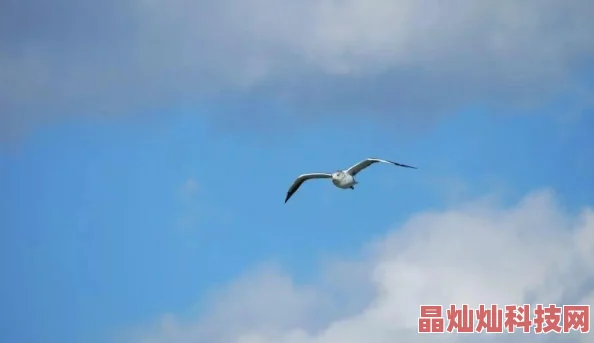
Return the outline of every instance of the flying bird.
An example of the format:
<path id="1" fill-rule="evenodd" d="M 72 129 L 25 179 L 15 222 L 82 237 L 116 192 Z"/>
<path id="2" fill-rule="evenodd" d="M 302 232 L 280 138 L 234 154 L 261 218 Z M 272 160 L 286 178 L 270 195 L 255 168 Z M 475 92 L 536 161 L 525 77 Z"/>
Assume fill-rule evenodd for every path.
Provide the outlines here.
<path id="1" fill-rule="evenodd" d="M 297 178 L 288 190 L 285 201 L 286 203 L 305 181 L 312 179 L 332 179 L 332 183 L 337 187 L 343 189 L 350 189 L 354 190 L 354 185 L 359 183 L 353 178 L 360 172 L 371 165 L 379 162 L 392 164 L 401 167 L 417 169 L 416 167 L 376 158 L 368 158 L 360 162 L 345 170 L 340 170 L 333 173 L 313 173 L 303 174 L 297 177 Z"/>

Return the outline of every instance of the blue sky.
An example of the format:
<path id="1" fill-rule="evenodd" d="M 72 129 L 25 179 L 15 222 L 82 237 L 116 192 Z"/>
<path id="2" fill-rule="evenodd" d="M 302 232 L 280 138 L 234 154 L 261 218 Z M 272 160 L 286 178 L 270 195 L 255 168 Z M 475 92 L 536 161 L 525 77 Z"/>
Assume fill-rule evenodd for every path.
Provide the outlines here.
<path id="1" fill-rule="evenodd" d="M 221 0 L 216 2 L 176 0 L 83 2 L 25 0 L 0 4 L 0 264 L 0 342 L 25 343 L 345 343 L 414 341 L 417 306 L 423 303 L 565 303 L 569 300 L 594 305 L 594 187 L 592 61 L 594 54 L 592 1 L 501 0 L 497 2 L 452 0 L 447 8 L 412 0 L 293 1 Z M 357 176 L 357 190 L 340 190 L 321 180 L 308 182 L 284 205 L 286 191 L 299 173 L 342 170 L 367 157 L 379 157 L 419 167 L 415 170 L 377 164 Z"/>
<path id="2" fill-rule="evenodd" d="M 73 120 L 40 129 L 22 142 L 18 150 L 3 154 L 1 186 L 5 200 L 2 205 L 2 302 L 8 310 L 3 316 L 2 342 L 99 342 L 120 329 L 149 321 L 163 312 L 184 313 L 199 305 L 205 295 L 258 263 L 271 261 L 283 265 L 300 281 L 313 278 L 320 261 L 333 257 L 356 255 L 362 244 L 384 233 L 382 229 L 418 211 L 439 208 L 482 194 L 498 191 L 505 201 L 514 201 L 531 190 L 550 186 L 571 210 L 594 202 L 591 174 L 594 161 L 584 151 L 592 142 L 592 119 L 587 115 L 574 124 L 561 124 L 554 116 L 519 116 L 497 117 L 480 110 L 457 115 L 417 134 L 404 134 L 397 129 L 386 129 L 369 120 L 356 125 L 317 124 L 279 139 L 249 132 L 223 133 L 191 113 L 174 113 L 149 124 L 131 120 Z M 326 181 L 307 183 L 287 204 L 283 203 L 285 192 L 295 176 L 306 171 L 329 171 L 346 167 L 367 156 L 379 156 L 418 166 L 418 171 L 378 165 L 359 175 L 360 186 L 354 191 L 339 191 Z M 183 191 L 187 180 L 195 180 L 197 188 Z"/>

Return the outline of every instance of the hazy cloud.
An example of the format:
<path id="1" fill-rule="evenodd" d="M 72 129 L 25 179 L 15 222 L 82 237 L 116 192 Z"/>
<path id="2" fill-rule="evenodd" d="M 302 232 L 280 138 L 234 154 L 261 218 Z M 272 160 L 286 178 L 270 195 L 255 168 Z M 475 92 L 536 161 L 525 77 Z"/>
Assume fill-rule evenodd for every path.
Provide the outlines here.
<path id="1" fill-rule="evenodd" d="M 296 111 L 317 115 L 341 111 L 358 111 L 393 118 L 423 121 L 468 105 L 485 104 L 508 109 L 543 104 L 561 94 L 571 94 L 571 101 L 578 102 L 591 95 L 592 88 L 580 83 L 579 73 L 594 56 L 594 23 L 591 19 L 594 3 L 588 0 L 556 1 L 552 0 L 492 1 L 454 0 L 441 4 L 426 0 L 276 0 L 223 0 L 219 1 L 187 0 L 108 0 L 103 2 L 8 0 L 0 3 L 0 130 L 5 135 L 44 121 L 63 116 L 119 114 L 225 98 L 249 104 L 262 102 L 288 104 Z M 247 110 L 239 114 L 249 118 L 260 115 Z"/>
<path id="2" fill-rule="evenodd" d="M 518 205 L 503 209 L 489 200 L 475 202 L 442 212 L 427 212 L 414 215 L 402 226 L 366 248 L 369 257 L 362 261 L 332 265 L 324 270 L 320 282 L 308 285 L 295 285 L 290 276 L 278 269 L 268 268 L 246 275 L 210 298 L 211 305 L 202 318 L 185 321 L 167 314 L 159 325 L 133 338 L 129 342 L 156 343 L 174 342 L 247 343 L 390 343 L 397 341 L 416 342 L 436 341 L 463 342 L 489 341 L 494 342 L 587 342 L 591 335 L 471 335 L 457 334 L 420 336 L 416 333 L 419 304 L 469 304 L 474 307 L 479 304 L 566 303 L 594 304 L 594 210 L 585 209 L 577 215 L 566 213 L 555 201 L 554 195 L 546 190 L 527 195 Z"/>
<path id="3" fill-rule="evenodd" d="M 177 228 L 184 230 L 188 230 L 195 229 L 199 221 L 200 215 L 203 215 L 204 210 L 201 199 L 196 196 L 199 189 L 199 184 L 194 178 L 190 177 L 180 186 L 180 213 L 178 218 L 177 216 Z"/>
<path id="4" fill-rule="evenodd" d="M 185 196 L 191 196 L 195 194 L 198 190 L 199 186 L 196 180 L 195 179 L 190 177 L 185 182 L 181 187 L 181 193 Z"/>

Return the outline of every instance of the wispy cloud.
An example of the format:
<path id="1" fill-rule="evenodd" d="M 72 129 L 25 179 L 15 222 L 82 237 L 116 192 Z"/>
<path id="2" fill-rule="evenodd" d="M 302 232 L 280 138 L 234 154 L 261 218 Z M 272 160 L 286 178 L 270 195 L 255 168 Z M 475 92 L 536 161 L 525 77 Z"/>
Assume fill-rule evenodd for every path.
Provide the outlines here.
<path id="1" fill-rule="evenodd" d="M 528 195 L 514 207 L 502 208 L 489 201 L 480 201 L 441 212 L 430 212 L 413 215 L 404 225 L 366 248 L 370 255 L 355 268 L 334 268 L 324 271 L 324 282 L 305 285 L 296 284 L 289 275 L 278 269 L 264 269 L 245 276 L 218 293 L 202 318 L 184 320 L 168 315 L 160 327 L 148 330 L 131 341 L 149 343 L 177 342 L 266 343 L 361 343 L 365 342 L 388 343 L 396 341 L 419 342 L 431 341 L 466 342 L 475 341 L 506 342 L 510 340 L 560 342 L 588 342 L 589 335 L 529 335 L 449 335 L 421 336 L 417 334 L 417 318 L 420 304 L 477 304 L 568 303 L 594 304 L 594 292 L 591 281 L 594 276 L 594 210 L 586 208 L 577 216 L 564 212 L 550 191 L 540 191 Z M 349 307 L 344 307 L 345 299 L 355 299 L 358 294 L 361 301 Z M 342 299 L 337 294 L 348 295 Z"/>
<path id="2" fill-rule="evenodd" d="M 199 188 L 198 182 L 193 178 L 189 177 L 181 187 L 181 191 L 182 195 L 187 196 L 192 196 L 196 194 L 198 192 Z"/>
<path id="3" fill-rule="evenodd" d="M 177 218 L 177 227 L 183 231 L 195 229 L 197 226 L 201 215 L 204 211 L 201 200 L 197 193 L 199 192 L 199 184 L 194 178 L 190 177 L 179 187 L 180 200 L 181 200 L 180 204 L 181 208 L 179 216 Z"/>
<path id="4" fill-rule="evenodd" d="M 183 231 L 198 231 L 202 233 L 212 233 L 215 228 L 202 225 L 207 220 L 211 225 L 216 224 L 216 229 L 221 230 L 233 222 L 233 216 L 226 210 L 222 207 L 214 203 L 212 199 L 208 196 L 206 189 L 193 177 L 188 177 L 179 188 L 180 210 L 176 219 L 176 227 Z"/>

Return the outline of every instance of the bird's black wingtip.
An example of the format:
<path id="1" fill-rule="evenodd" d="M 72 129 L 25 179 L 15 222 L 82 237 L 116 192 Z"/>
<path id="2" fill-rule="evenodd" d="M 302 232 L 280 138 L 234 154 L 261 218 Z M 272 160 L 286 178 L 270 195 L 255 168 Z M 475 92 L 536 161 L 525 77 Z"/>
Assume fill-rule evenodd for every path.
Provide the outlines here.
<path id="1" fill-rule="evenodd" d="M 414 169 L 419 169 L 416 167 L 412 166 L 398 163 L 394 162 L 392 162 L 394 165 L 402 167 Z"/>

